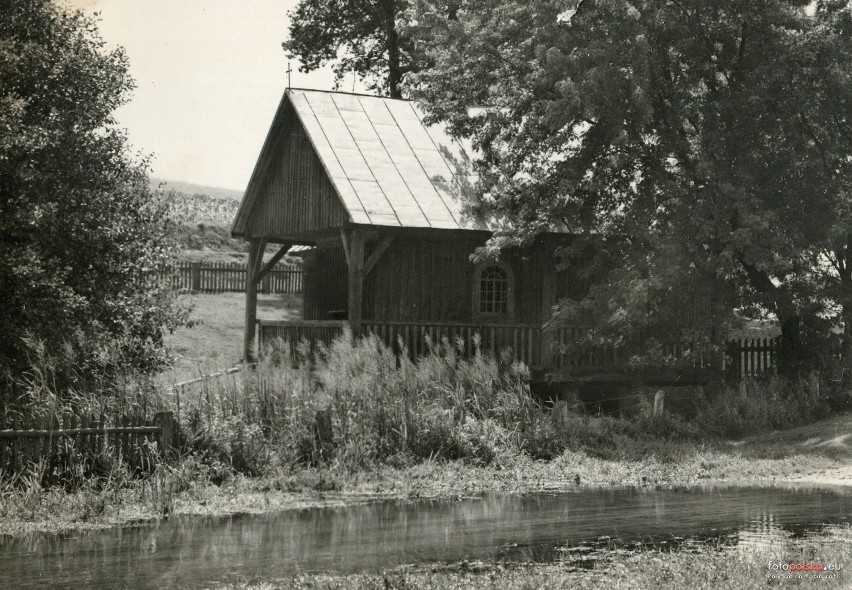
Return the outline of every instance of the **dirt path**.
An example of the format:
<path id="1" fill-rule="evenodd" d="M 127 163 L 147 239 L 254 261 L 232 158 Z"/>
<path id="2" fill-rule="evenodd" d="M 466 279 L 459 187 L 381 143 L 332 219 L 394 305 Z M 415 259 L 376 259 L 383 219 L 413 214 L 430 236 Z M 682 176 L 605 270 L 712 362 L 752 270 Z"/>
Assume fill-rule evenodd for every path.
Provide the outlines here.
<path id="1" fill-rule="evenodd" d="M 771 458 L 798 457 L 792 472 L 779 474 L 779 479 L 797 483 L 812 483 L 818 485 L 829 485 L 852 486 L 852 413 L 842 414 L 811 424 L 773 433 L 756 436 L 734 444 L 733 447 L 747 456 Z"/>

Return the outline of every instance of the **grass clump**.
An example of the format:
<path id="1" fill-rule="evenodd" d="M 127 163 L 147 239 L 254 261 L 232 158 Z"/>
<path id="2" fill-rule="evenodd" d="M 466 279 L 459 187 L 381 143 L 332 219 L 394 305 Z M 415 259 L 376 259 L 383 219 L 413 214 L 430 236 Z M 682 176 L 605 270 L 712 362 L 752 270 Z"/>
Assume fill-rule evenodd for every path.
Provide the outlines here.
<path id="1" fill-rule="evenodd" d="M 265 350 L 260 363 L 231 382 L 197 397 L 198 402 L 183 413 L 182 422 L 191 425 L 195 449 L 246 475 L 261 475 L 273 467 L 291 469 L 325 466 L 353 473 L 385 465 L 405 468 L 424 461 L 459 461 L 472 466 L 505 465 L 520 455 L 547 462 L 570 450 L 600 459 L 639 461 L 651 456 L 666 463 L 676 461 L 697 444 L 719 445 L 723 438 L 772 426 L 769 408 L 776 402 L 765 387 L 746 397 L 725 390 L 713 397 L 700 393 L 691 418 L 672 412 L 654 415 L 652 396 L 641 396 L 628 415 L 590 414 L 578 408 L 560 416 L 530 394 L 525 367 L 479 353 L 477 341 L 472 357 L 464 357 L 464 342 L 444 340 L 429 343 L 428 353 L 413 363 L 404 349 L 398 355 L 374 335 L 355 339 L 349 331 L 329 345 L 311 350 L 307 343 L 298 346 L 294 363 L 290 344 L 282 342 Z"/>
<path id="2" fill-rule="evenodd" d="M 258 417 L 279 460 L 295 466 L 335 463 L 353 471 L 381 463 L 403 465 L 427 459 L 460 460 L 479 465 L 491 464 L 507 449 L 519 450 L 522 433 L 532 414 L 541 412 L 528 392 L 520 367 L 500 368 L 497 362 L 478 352 L 470 359 L 462 358 L 463 343 L 445 340 L 430 344 L 430 353 L 414 364 L 405 353 L 397 355 L 374 336 L 355 339 L 348 331 L 329 346 L 318 349 L 310 360 L 303 346 L 301 362 L 294 367 L 289 361 L 286 343 L 270 350 L 258 366 L 248 393 L 259 413 Z"/>

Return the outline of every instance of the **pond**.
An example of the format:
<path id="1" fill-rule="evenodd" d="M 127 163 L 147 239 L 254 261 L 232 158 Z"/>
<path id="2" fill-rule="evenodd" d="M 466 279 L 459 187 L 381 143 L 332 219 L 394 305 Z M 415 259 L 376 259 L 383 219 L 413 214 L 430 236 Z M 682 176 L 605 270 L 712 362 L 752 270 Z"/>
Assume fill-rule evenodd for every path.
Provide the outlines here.
<path id="1" fill-rule="evenodd" d="M 385 502 L 357 506 L 211 518 L 174 518 L 142 526 L 59 535 L 40 534 L 23 537 L 0 537 L 0 588 L 96 587 L 101 588 L 206 588 L 223 581 L 255 576 L 266 579 L 285 578 L 299 572 L 328 571 L 344 573 L 379 570 L 402 564 L 455 562 L 463 560 L 545 561 L 617 548 L 640 549 L 646 547 L 681 549 L 709 541 L 721 540 L 733 546 L 745 547 L 812 534 L 825 525 L 852 522 L 852 493 L 841 490 L 763 488 L 684 489 L 579 489 L 572 493 L 489 496 L 459 501 Z"/>

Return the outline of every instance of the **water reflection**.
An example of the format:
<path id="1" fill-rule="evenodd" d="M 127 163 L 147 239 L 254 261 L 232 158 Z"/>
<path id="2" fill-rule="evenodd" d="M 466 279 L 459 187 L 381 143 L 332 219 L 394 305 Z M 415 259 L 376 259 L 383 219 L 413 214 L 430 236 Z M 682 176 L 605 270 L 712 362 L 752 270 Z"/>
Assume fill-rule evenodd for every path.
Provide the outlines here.
<path id="1" fill-rule="evenodd" d="M 721 539 L 746 549 L 803 535 L 825 523 L 849 522 L 852 511 L 852 494 L 812 490 L 755 489 L 741 488 L 708 490 L 648 490 L 628 489 L 584 490 L 573 493 L 518 496 L 495 496 L 455 502 L 381 503 L 350 508 L 305 510 L 258 516 L 176 519 L 142 527 L 77 533 L 69 536 L 41 535 L 13 539 L 0 537 L 0 587 L 37 588 L 72 586 L 119 588 L 205 587 L 230 575 L 284 577 L 299 571 L 373 571 L 403 563 L 459 561 L 465 559 L 539 561 L 570 558 L 580 566 L 590 564 L 588 555 L 618 548 L 656 547 L 688 550 L 707 539 Z"/>

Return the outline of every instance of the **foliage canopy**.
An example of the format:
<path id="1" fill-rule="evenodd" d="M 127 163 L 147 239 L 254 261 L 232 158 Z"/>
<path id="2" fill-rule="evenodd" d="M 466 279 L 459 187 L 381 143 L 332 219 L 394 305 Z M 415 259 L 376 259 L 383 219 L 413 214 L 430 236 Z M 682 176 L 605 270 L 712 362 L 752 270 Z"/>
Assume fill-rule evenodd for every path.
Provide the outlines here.
<path id="1" fill-rule="evenodd" d="M 412 68 L 413 62 L 411 55 L 413 48 L 410 38 L 402 32 L 406 11 L 411 6 L 407 0 L 373 0 L 356 2 L 351 0 L 302 0 L 292 13 L 288 40 L 282 44 L 288 56 L 302 60 L 301 71 L 310 72 L 329 62 L 333 62 L 338 85 L 349 72 L 354 72 L 367 81 L 371 90 L 394 97 L 399 97 L 401 77 Z"/>
<path id="2" fill-rule="evenodd" d="M 156 273 L 168 268 L 170 257 L 165 210 L 149 189 L 145 160 L 131 154 L 125 135 L 116 127 L 111 113 L 126 101 L 133 84 L 128 75 L 128 61 L 122 49 L 106 50 L 94 20 L 79 12 L 71 12 L 47 0 L 19 0 L 0 3 L 0 302 L 0 369 L 18 377 L 25 368 L 32 343 L 43 343 L 50 355 L 63 356 L 76 375 L 109 368 L 116 363 L 149 371 L 163 363 L 162 328 L 174 325 L 178 317 L 169 294 L 156 281 Z"/>
<path id="3" fill-rule="evenodd" d="M 408 78 L 409 93 L 429 106 L 433 118 L 448 121 L 456 134 L 472 137 L 481 155 L 482 198 L 479 206 L 514 221 L 515 232 L 491 239 L 495 248 L 559 226 L 580 236 L 564 253 L 567 259 L 588 259 L 588 242 L 600 245 L 586 268 L 595 284 L 585 301 L 565 303 L 561 310 L 564 320 L 596 319 L 600 337 L 622 346 L 635 346 L 639 361 L 667 338 L 693 342 L 703 333 L 708 347 L 718 346 L 720 330 L 742 316 L 775 315 L 783 329 L 784 364 L 792 371 L 815 366 L 834 329 L 845 329 L 846 360 L 852 368 L 852 223 L 850 191 L 852 176 L 852 8 L 847 2 L 817 1 L 815 12 L 807 10 L 809 0 L 685 0 L 677 2 L 585 0 L 567 26 L 556 17 L 567 8 L 563 0 L 466 0 L 451 19 L 425 2 L 414 27 L 423 66 Z M 699 315 L 673 323 L 671 310 L 682 309 L 689 293 L 703 294 Z"/>

